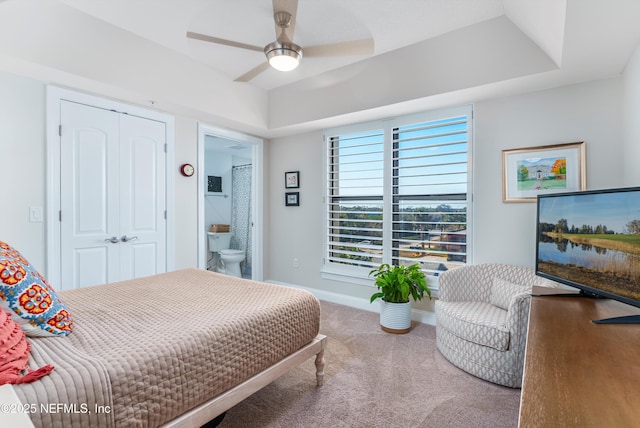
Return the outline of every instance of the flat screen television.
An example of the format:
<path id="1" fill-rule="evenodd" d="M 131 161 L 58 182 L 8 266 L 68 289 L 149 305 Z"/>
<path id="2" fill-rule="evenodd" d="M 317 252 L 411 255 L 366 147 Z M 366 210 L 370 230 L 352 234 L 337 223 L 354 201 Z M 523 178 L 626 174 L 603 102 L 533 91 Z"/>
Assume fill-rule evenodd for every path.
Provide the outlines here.
<path id="1" fill-rule="evenodd" d="M 537 202 L 536 275 L 579 289 L 581 295 L 613 299 L 640 308 L 640 187 L 624 188 L 538 195 Z M 593 321 L 597 323 L 640 323 L 640 314 Z"/>

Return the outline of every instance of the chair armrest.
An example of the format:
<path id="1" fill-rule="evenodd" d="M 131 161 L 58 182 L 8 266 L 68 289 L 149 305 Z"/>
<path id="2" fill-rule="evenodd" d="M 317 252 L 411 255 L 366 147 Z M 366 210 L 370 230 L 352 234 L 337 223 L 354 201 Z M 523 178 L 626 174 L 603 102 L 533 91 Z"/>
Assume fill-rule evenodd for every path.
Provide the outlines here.
<path id="1" fill-rule="evenodd" d="M 531 298 L 530 291 L 516 295 L 512 299 L 509 306 L 507 318 L 507 327 L 510 332 L 510 342 L 509 346 L 510 352 L 514 352 L 514 360 L 517 365 L 516 370 L 520 372 L 523 370 L 527 338 Z"/>
<path id="2" fill-rule="evenodd" d="M 521 331 L 525 331 L 528 324 L 528 320 L 530 307 L 531 294 L 529 291 L 523 292 L 516 295 L 512 298 L 508 308 L 507 322 L 507 326 L 512 333 Z"/>

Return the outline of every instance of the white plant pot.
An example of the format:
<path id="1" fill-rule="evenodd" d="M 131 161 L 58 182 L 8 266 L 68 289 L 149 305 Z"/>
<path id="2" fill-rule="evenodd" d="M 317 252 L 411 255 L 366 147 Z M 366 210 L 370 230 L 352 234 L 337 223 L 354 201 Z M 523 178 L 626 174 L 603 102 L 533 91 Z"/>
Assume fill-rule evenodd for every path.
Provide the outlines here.
<path id="1" fill-rule="evenodd" d="M 380 322 L 382 330 L 390 333 L 401 334 L 406 333 L 410 330 L 411 324 L 411 302 L 401 303 L 388 303 L 383 300 L 380 300 Z"/>

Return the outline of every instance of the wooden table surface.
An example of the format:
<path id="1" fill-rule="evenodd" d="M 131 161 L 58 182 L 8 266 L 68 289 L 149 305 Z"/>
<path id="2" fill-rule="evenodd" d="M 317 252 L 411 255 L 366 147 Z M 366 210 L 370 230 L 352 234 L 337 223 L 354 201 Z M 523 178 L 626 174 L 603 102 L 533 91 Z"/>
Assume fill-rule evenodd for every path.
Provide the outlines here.
<path id="1" fill-rule="evenodd" d="M 543 297 L 532 297 L 520 408 L 519 427 L 523 428 L 536 427 L 640 427 L 640 324 L 593 324 L 591 320 L 618 316 L 640 314 L 640 309 L 608 299 L 598 299 L 583 297 Z M 539 292 L 541 287 L 534 287 L 533 293 Z"/>

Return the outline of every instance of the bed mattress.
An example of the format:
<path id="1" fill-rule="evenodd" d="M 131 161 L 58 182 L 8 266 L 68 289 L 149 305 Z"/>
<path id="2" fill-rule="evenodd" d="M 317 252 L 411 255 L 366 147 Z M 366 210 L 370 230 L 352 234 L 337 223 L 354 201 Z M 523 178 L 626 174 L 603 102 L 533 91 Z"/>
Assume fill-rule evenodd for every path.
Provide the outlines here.
<path id="1" fill-rule="evenodd" d="M 298 289 L 236 278 L 197 269 L 188 269 L 139 279 L 63 292 L 59 293 L 75 319 L 74 332 L 66 338 L 30 338 L 32 346 L 31 366 L 37 367 L 50 363 L 56 367 L 50 375 L 34 383 L 14 386 L 23 404 L 30 406 L 31 419 L 37 427 L 155 427 L 169 421 L 251 377 L 312 341 L 319 331 L 320 304 L 312 294 Z"/>

